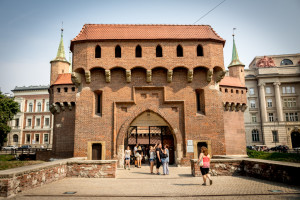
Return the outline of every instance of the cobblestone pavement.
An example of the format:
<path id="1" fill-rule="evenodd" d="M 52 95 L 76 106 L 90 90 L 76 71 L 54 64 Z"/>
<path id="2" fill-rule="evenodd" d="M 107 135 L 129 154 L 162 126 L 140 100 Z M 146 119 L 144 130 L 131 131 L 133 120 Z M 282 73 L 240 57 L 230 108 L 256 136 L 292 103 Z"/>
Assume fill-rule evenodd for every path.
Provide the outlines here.
<path id="1" fill-rule="evenodd" d="M 20 193 L 20 194 L 11 199 L 33 200 L 36 199 L 95 199 L 142 199 L 203 199 L 278 199 L 300 199 L 300 187 L 256 179 L 247 177 L 237 176 L 225 176 L 213 177 L 213 185 L 202 186 L 203 181 L 201 177 L 196 178 L 191 176 L 191 171 L 189 167 L 170 167 L 170 175 L 153 175 L 149 174 L 149 167 L 144 165 L 141 169 L 133 168 L 130 170 L 118 170 L 116 179 L 74 178 L 68 178 Z M 68 195 L 62 193 L 75 191 L 77 193 Z M 277 190 L 275 193 L 269 190 Z"/>

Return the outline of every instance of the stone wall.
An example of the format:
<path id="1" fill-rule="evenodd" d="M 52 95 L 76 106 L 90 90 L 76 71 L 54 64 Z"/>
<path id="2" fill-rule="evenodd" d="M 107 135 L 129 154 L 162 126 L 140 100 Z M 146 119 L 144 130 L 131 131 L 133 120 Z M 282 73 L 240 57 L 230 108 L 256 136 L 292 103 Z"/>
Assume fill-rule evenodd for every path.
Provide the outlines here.
<path id="1" fill-rule="evenodd" d="M 18 168 L 11 169 L 0 171 L 0 197 L 9 197 L 26 190 L 41 186 L 48 183 L 62 179 L 66 177 L 74 177 L 97 178 L 116 178 L 116 165 L 117 161 L 113 160 L 109 160 L 103 161 L 102 160 L 92 161 L 73 159 L 64 159 L 66 160 L 61 160 L 50 162 L 40 164 Z"/>
<path id="2" fill-rule="evenodd" d="M 242 159 L 212 159 L 211 163 L 210 172 L 211 176 L 224 176 L 241 175 L 253 177 L 266 180 L 280 182 L 289 184 L 300 185 L 300 172 L 299 174 L 300 167 L 300 163 L 292 163 L 275 161 L 271 161 L 255 159 L 244 158 Z M 200 168 L 198 164 L 196 159 L 191 159 L 191 174 L 195 177 L 200 177 L 201 175 Z"/>

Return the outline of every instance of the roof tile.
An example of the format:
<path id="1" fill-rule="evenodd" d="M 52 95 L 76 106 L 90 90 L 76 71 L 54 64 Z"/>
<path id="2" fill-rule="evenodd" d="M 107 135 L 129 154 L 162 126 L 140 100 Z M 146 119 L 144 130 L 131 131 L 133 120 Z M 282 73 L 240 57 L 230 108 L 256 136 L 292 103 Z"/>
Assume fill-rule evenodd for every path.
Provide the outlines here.
<path id="1" fill-rule="evenodd" d="M 73 82 L 71 80 L 71 73 L 66 73 L 64 74 L 59 74 L 57 79 L 53 85 L 69 84 L 73 84 Z"/>
<path id="2" fill-rule="evenodd" d="M 240 80 L 237 78 L 233 77 L 225 76 L 221 81 L 219 85 L 221 86 L 225 86 L 240 87 L 246 87 L 242 85 Z"/>

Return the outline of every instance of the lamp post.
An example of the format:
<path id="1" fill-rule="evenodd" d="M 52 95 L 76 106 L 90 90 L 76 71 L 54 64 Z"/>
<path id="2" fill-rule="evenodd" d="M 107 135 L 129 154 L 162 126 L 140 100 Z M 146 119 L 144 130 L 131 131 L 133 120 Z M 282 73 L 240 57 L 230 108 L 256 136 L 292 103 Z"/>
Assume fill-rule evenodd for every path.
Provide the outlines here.
<path id="1" fill-rule="evenodd" d="M 274 130 L 273 131 L 274 131 L 273 133 L 274 133 L 273 137 L 274 137 L 275 147 L 276 147 L 276 143 L 278 138 L 278 132 L 276 132 L 276 122 L 278 122 L 278 119 L 276 117 L 274 121 Z M 275 133 L 277 134 L 275 135 Z M 275 137 L 274 136 L 275 136 Z"/>

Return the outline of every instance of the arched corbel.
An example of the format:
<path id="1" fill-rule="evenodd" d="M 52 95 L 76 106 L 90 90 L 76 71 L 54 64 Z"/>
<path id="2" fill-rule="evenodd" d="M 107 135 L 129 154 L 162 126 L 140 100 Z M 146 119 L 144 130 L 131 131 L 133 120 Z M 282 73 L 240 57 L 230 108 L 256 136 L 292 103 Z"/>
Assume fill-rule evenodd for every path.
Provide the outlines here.
<path id="1" fill-rule="evenodd" d="M 216 82 L 218 83 L 219 82 L 223 79 L 226 73 L 225 71 L 221 71 L 217 72 Z"/>
<path id="2" fill-rule="evenodd" d="M 207 82 L 210 83 L 212 79 L 213 71 L 212 70 L 208 70 L 207 73 L 207 75 L 206 79 L 207 77 Z"/>
<path id="3" fill-rule="evenodd" d="M 235 103 L 231 103 L 230 110 L 230 111 L 234 111 L 235 109 Z"/>
<path id="4" fill-rule="evenodd" d="M 188 72 L 188 82 L 191 83 L 193 79 L 193 69 L 189 69 Z"/>
<path id="5" fill-rule="evenodd" d="M 242 103 L 241 111 L 243 112 L 247 109 L 247 105 L 244 103 L 243 105 Z"/>
<path id="6" fill-rule="evenodd" d="M 55 114 L 57 110 L 56 111 L 55 104 L 54 103 L 50 105 L 49 109 L 52 114 Z"/>
<path id="7" fill-rule="evenodd" d="M 105 70 L 106 83 L 110 83 L 111 81 L 111 74 L 110 70 Z"/>
<path id="8" fill-rule="evenodd" d="M 60 103 L 59 105 L 60 105 L 62 111 L 65 111 L 64 103 Z"/>
<path id="9" fill-rule="evenodd" d="M 225 111 L 228 111 L 230 107 L 230 103 L 226 102 L 225 105 Z"/>
<path id="10" fill-rule="evenodd" d="M 167 82 L 170 83 L 172 82 L 173 74 L 173 70 L 169 69 L 167 73 Z"/>
<path id="11" fill-rule="evenodd" d="M 237 103 L 236 106 L 236 111 L 239 111 L 241 109 L 242 105 L 239 103 Z"/>
<path id="12" fill-rule="evenodd" d="M 131 70 L 126 70 L 126 79 L 127 83 L 130 83 L 131 81 Z"/>
<path id="13" fill-rule="evenodd" d="M 77 88 L 81 83 L 81 77 L 80 73 L 74 72 L 72 72 L 71 77 L 72 82 L 76 85 Z"/>
<path id="14" fill-rule="evenodd" d="M 152 70 L 147 70 L 147 83 L 150 83 L 152 80 Z"/>
<path id="15" fill-rule="evenodd" d="M 85 75 L 86 83 L 88 83 L 88 85 L 91 81 L 91 72 L 89 71 L 85 71 Z"/>
<path id="16" fill-rule="evenodd" d="M 72 110 L 72 106 L 71 102 L 66 103 L 68 104 L 68 107 L 70 111 Z"/>

